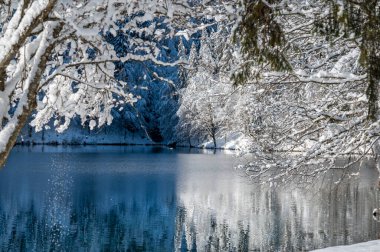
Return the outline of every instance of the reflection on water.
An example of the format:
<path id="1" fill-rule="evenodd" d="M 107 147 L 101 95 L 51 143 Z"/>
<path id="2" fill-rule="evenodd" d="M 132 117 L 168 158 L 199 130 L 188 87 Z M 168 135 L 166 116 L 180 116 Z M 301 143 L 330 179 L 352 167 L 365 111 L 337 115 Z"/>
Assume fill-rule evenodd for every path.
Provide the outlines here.
<path id="1" fill-rule="evenodd" d="M 179 190 L 178 199 L 185 209 L 180 212 L 182 216 L 180 225 L 186 238 L 186 248 L 191 248 L 195 236 L 197 247 L 204 251 L 245 251 L 249 250 L 260 251 L 304 251 L 329 246 L 355 243 L 378 238 L 380 227 L 371 217 L 372 210 L 379 204 L 377 197 L 378 191 L 370 186 L 375 184 L 376 176 L 375 170 L 363 169 L 363 174 L 361 178 L 337 185 L 333 183 L 323 183 L 331 186 L 322 188 L 318 191 L 299 189 L 292 190 L 260 188 L 246 185 L 237 176 L 221 179 L 217 177 L 213 183 L 209 183 L 212 175 L 201 176 L 201 170 L 198 175 L 193 171 L 182 175 L 183 183 L 185 190 Z M 183 243 L 183 238 L 177 235 L 176 246 L 180 247 Z M 177 230 L 181 229 L 177 225 Z"/>
<path id="2" fill-rule="evenodd" d="M 360 177 L 338 185 L 334 185 L 334 176 L 329 175 L 321 189 L 296 189 L 288 190 L 258 187 L 253 185 L 243 176 L 233 169 L 234 159 L 231 155 L 194 152 L 152 148 L 127 147 L 99 147 L 30 149 L 16 147 L 5 169 L 0 171 L 0 251 L 199 251 L 301 251 L 334 245 L 354 243 L 379 238 L 380 225 L 372 219 L 371 213 L 380 203 L 377 189 L 372 186 L 376 183 L 377 173 L 372 163 L 364 164 Z"/>

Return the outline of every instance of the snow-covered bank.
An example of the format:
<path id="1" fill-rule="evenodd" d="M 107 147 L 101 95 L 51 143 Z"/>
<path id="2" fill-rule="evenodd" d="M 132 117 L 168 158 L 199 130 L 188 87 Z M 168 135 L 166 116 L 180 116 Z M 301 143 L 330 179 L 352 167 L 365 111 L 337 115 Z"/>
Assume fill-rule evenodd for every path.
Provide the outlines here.
<path id="1" fill-rule="evenodd" d="M 69 128 L 65 131 L 61 133 L 56 132 L 53 128 L 49 129 L 45 129 L 39 132 L 35 132 L 34 128 L 28 125 L 23 128 L 22 132 L 17 141 L 17 144 L 34 145 L 158 145 L 174 147 L 175 146 L 180 147 L 204 149 L 214 149 L 214 142 L 207 140 L 191 139 L 191 145 L 189 142 L 181 140 L 174 141 L 164 138 L 162 142 L 155 142 L 142 130 L 137 130 L 133 132 L 124 127 L 120 122 L 116 121 L 112 125 L 104 127 L 100 129 L 91 130 L 87 127 L 84 128 L 78 121 L 73 121 Z M 246 150 L 252 143 L 248 137 L 240 133 L 230 133 L 222 136 L 220 134 L 216 139 L 216 149 L 227 150 Z"/>
<path id="2" fill-rule="evenodd" d="M 240 133 L 232 132 L 229 133 L 222 136 L 217 136 L 216 139 L 216 149 L 212 140 L 208 140 L 202 141 L 193 138 L 189 141 L 179 141 L 175 143 L 176 146 L 183 147 L 187 147 L 205 149 L 210 149 L 235 150 L 248 150 L 249 148 L 252 144 L 252 140 L 248 137 Z"/>
<path id="3" fill-rule="evenodd" d="M 350 245 L 344 246 L 340 246 L 330 247 L 322 249 L 314 250 L 314 252 L 362 252 L 379 252 L 380 250 L 380 240 L 372 240 L 374 241 L 369 241 L 367 242 Z"/>
<path id="4" fill-rule="evenodd" d="M 112 144 L 117 145 L 140 144 L 155 144 L 144 132 L 140 131 L 131 132 L 119 123 L 115 123 L 109 126 L 98 129 L 91 130 L 80 125 L 79 121 L 73 121 L 69 129 L 61 133 L 56 132 L 53 128 L 49 129 L 45 129 L 39 132 L 35 132 L 35 129 L 28 125 L 24 127 L 17 141 L 18 144 L 36 144 L 41 145 L 45 144 L 62 145 L 73 145 L 96 144 Z"/>
<path id="5" fill-rule="evenodd" d="M 216 147 L 222 149 L 238 150 L 245 149 L 249 149 L 249 147 L 252 144 L 249 138 L 239 133 L 231 133 L 224 137 L 220 137 L 216 139 Z M 208 141 L 199 145 L 200 148 L 214 148 L 214 144 L 213 141 Z"/>

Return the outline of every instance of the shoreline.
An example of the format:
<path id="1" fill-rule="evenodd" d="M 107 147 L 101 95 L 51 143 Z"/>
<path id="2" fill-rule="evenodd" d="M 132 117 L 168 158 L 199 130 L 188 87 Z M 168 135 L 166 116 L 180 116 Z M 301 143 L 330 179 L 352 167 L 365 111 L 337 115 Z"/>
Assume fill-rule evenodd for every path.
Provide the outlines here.
<path id="1" fill-rule="evenodd" d="M 84 146 L 136 146 L 148 146 L 146 147 L 152 146 L 174 148 L 172 149 L 179 148 L 197 149 L 214 150 L 224 150 L 235 151 L 238 150 L 234 148 L 212 147 L 199 147 L 195 146 L 175 145 L 171 144 L 149 143 L 53 143 L 55 142 L 49 143 L 33 143 L 27 142 L 29 143 L 22 143 L 18 142 L 14 145 L 17 146 Z"/>

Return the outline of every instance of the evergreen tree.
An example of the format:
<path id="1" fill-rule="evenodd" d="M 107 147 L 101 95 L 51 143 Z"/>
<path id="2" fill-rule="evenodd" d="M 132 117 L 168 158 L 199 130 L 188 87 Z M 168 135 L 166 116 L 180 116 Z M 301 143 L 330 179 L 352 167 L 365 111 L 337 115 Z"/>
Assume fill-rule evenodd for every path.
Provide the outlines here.
<path id="1" fill-rule="evenodd" d="M 349 0 L 340 1 L 332 0 L 327 0 L 326 4 L 329 8 L 328 19 L 321 17 L 316 20 L 316 24 L 317 30 L 328 38 L 342 36 L 351 38 L 359 41 L 360 53 L 360 63 L 365 69 L 368 76 L 368 81 L 366 94 L 368 99 L 368 119 L 375 121 L 379 119 L 379 94 L 380 72 L 380 2 L 376 0 L 361 0 L 357 1 Z"/>
<path id="2" fill-rule="evenodd" d="M 234 35 L 234 39 L 241 47 L 241 52 L 244 60 L 239 71 L 233 75 L 234 84 L 242 84 L 246 82 L 251 78 L 259 78 L 261 73 L 259 69 L 264 68 L 268 68 L 278 71 L 290 71 L 292 68 L 286 56 L 283 51 L 283 48 L 286 44 L 285 31 L 284 33 L 283 26 L 277 21 L 278 10 L 271 4 L 277 4 L 281 2 L 281 0 L 272 0 L 268 1 L 258 0 L 244 0 L 242 3 L 243 14 L 242 12 L 241 20 L 236 29 Z"/>

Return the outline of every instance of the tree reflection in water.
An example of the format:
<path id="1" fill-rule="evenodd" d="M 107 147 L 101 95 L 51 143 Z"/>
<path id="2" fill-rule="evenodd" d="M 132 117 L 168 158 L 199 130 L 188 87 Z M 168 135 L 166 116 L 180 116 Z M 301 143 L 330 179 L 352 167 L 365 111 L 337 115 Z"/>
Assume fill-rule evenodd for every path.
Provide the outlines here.
<path id="1" fill-rule="evenodd" d="M 336 183 L 341 176 L 341 172 L 337 171 L 327 174 L 314 186 L 307 188 L 299 188 L 290 185 L 286 187 L 274 188 L 256 186 L 242 182 L 240 177 L 193 169 L 189 172 L 184 172 L 178 176 L 177 198 L 182 208 L 177 214 L 177 220 L 175 245 L 178 251 L 183 247 L 183 241 L 179 242 L 177 238 L 182 236 L 187 238 L 186 248 L 193 248 L 190 241 L 197 240 L 196 248 L 201 251 L 303 251 L 330 246 L 355 243 L 379 238 L 379 224 L 372 219 L 372 210 L 379 205 L 378 198 L 379 191 L 375 186 L 378 175 L 373 161 L 367 161 L 362 163 L 360 176 Z"/>
<path id="2" fill-rule="evenodd" d="M 0 251 L 299 251 L 335 245 L 354 243 L 378 238 L 379 226 L 371 217 L 372 209 L 378 206 L 378 191 L 375 187 L 377 175 L 372 164 L 365 164 L 360 177 L 335 185 L 334 180 L 328 181 L 318 190 L 294 189 L 290 190 L 260 187 L 255 186 L 232 169 L 233 157 L 221 154 L 211 155 L 200 154 L 164 153 L 112 153 L 104 154 L 84 153 L 14 153 L 8 166 L 0 174 Z M 21 159 L 21 154 L 27 158 Z"/>

